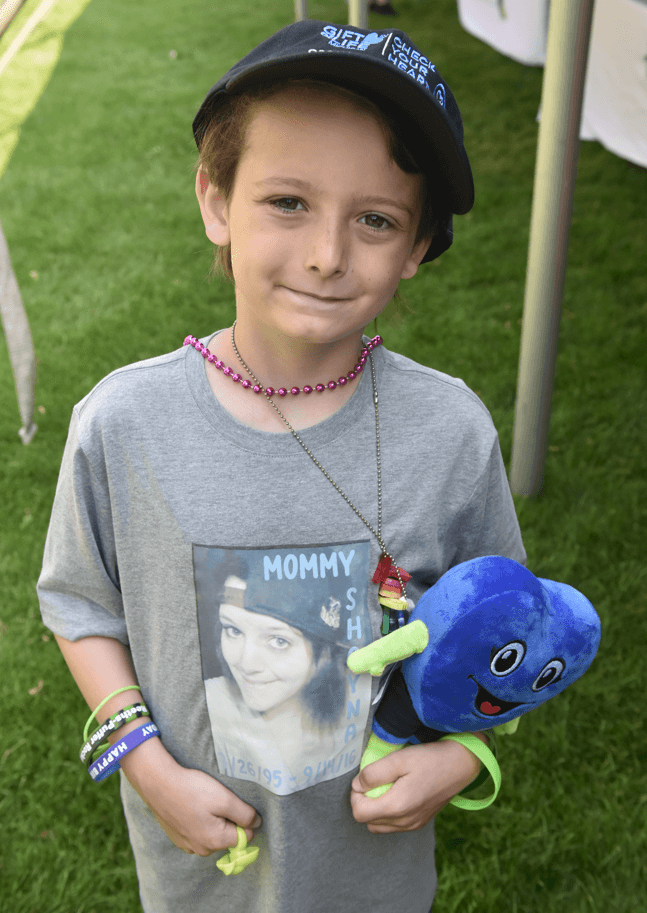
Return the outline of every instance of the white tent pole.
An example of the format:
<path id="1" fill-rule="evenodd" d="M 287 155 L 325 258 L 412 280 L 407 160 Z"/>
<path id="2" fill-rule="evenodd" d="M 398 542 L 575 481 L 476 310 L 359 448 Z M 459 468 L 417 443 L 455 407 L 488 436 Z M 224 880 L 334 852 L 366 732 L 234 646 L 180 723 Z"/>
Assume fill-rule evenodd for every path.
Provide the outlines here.
<path id="1" fill-rule="evenodd" d="M 30 442 L 37 429 L 33 421 L 35 391 L 36 359 L 29 324 L 11 263 L 8 248 L 0 224 L 0 315 L 4 329 L 17 392 L 20 413 L 23 424 L 18 433 L 25 444 Z"/>
<path id="2" fill-rule="evenodd" d="M 25 23 L 3 56 L 0 60 L 0 74 L 4 71 L 24 44 L 31 33 L 41 21 L 45 18 L 57 1 L 58 0 L 44 0 Z"/>
<path id="3" fill-rule="evenodd" d="M 295 0 L 294 4 L 295 14 L 295 21 L 300 21 L 304 20 L 308 18 L 307 11 L 307 0 Z"/>
<path id="4" fill-rule="evenodd" d="M 9 25 L 22 5 L 24 4 L 25 0 L 5 0 L 0 6 L 0 35 L 2 35 Z"/>
<path id="5" fill-rule="evenodd" d="M 364 29 L 368 28 L 368 7 L 367 0 L 349 0 L 349 24 Z M 295 0 L 295 21 L 300 21 L 308 18 L 307 9 L 307 0 Z"/>
<path id="6" fill-rule="evenodd" d="M 545 69 L 544 73 L 527 270 L 510 477 L 511 488 L 514 493 L 529 496 L 537 494 L 542 484 L 546 452 L 571 216 L 578 157 L 581 114 L 594 0 L 551 0 Z"/>
<path id="7" fill-rule="evenodd" d="M 368 28 L 368 5 L 367 0 L 349 0 L 349 24 L 359 28 L 366 29 Z"/>

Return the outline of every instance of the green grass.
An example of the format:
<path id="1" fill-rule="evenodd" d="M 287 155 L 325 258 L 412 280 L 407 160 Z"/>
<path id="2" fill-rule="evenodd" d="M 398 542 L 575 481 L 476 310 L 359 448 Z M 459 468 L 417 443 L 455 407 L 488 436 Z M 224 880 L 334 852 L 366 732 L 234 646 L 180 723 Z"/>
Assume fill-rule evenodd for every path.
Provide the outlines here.
<path id="1" fill-rule="evenodd" d="M 163 4 L 94 0 L 66 36 L 62 58 L 43 97 L 27 122 L 0 189 L 0 214 L 31 323 L 39 362 L 37 397 L 39 432 L 27 448 L 16 434 L 20 424 L 6 351 L 0 346 L 0 437 L 2 446 L 0 517 L 0 703 L 0 913 L 135 913 L 139 908 L 135 871 L 114 777 L 97 788 L 77 762 L 78 740 L 88 712 L 40 618 L 34 591 L 71 407 L 104 375 L 120 365 L 170 350 L 190 331 L 199 335 L 232 321 L 234 292 L 227 286 L 205 281 L 211 257 L 193 193 L 191 120 L 209 86 L 253 45 L 292 19 L 292 5 L 233 1 L 221 6 L 189 0 Z M 537 499 L 516 501 L 531 570 L 581 588 L 602 617 L 603 640 L 593 668 L 578 684 L 522 721 L 518 734 L 501 743 L 504 784 L 496 805 L 478 815 L 447 808 L 437 819 L 439 887 L 434 913 L 639 913 L 646 910 L 647 806 L 644 645 L 647 641 L 645 538 L 647 390 L 645 368 L 647 173 L 590 142 L 581 147 L 544 487 Z M 460 30 L 454 0 L 398 1 L 398 26 L 408 32 L 448 80 L 461 105 L 477 191 L 474 212 L 456 220 L 455 247 L 403 287 L 414 311 L 404 322 L 380 325 L 388 346 L 466 380 L 486 402 L 499 428 L 505 460 L 509 462 L 542 72 L 510 61 Z M 347 7 L 336 0 L 310 2 L 311 17 L 343 22 Z"/>

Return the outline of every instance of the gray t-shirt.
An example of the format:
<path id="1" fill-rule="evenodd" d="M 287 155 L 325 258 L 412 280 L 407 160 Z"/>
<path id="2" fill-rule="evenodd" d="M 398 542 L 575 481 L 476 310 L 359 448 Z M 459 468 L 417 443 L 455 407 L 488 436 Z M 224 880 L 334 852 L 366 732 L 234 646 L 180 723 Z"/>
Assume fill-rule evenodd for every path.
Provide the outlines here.
<path id="1" fill-rule="evenodd" d="M 205 859 L 177 850 L 122 774 L 121 789 L 145 913 L 327 913 L 351 909 L 355 913 L 428 913 L 436 890 L 433 823 L 418 832 L 375 836 L 352 818 L 348 792 L 371 728 L 379 681 L 351 675 L 344 664 L 349 649 L 379 637 L 381 614 L 372 577 L 380 552 L 375 538 L 289 433 L 264 433 L 239 424 L 212 395 L 201 356 L 189 347 L 112 372 L 75 407 L 58 483 L 38 589 L 43 621 L 52 632 L 71 640 L 94 635 L 113 637 L 130 647 L 139 684 L 166 748 L 182 765 L 210 773 L 260 812 L 264 824 L 257 834 L 260 858 L 240 875 L 225 877 L 215 866 L 219 853 Z M 525 555 L 493 423 L 483 403 L 461 382 L 382 348 L 373 351 L 379 396 L 384 541 L 399 565 L 412 575 L 406 594 L 414 601 L 451 566 L 478 556 L 497 553 L 525 563 Z M 309 448 L 371 525 L 377 528 L 377 478 L 375 420 L 370 371 L 366 370 L 352 398 L 332 417 L 299 433 Z"/>

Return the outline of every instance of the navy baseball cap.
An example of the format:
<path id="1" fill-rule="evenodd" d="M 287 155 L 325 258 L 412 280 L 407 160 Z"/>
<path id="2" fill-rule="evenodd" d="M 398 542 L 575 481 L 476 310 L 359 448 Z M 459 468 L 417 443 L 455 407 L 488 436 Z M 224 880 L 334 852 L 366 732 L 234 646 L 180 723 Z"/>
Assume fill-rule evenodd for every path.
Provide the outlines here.
<path id="1" fill-rule="evenodd" d="M 402 131 L 408 149 L 420 169 L 432 183 L 443 210 L 438 231 L 422 261 L 430 262 L 450 247 L 453 237 L 452 214 L 465 214 L 473 207 L 474 189 L 471 167 L 463 144 L 463 127 L 459 108 L 449 87 L 430 60 L 415 46 L 404 32 L 394 29 L 376 31 L 306 19 L 286 26 L 261 43 L 235 65 L 210 89 L 193 122 L 193 133 L 198 148 L 213 116 L 227 99 L 253 87 L 290 78 L 313 78 L 340 85 L 368 98 L 389 116 Z"/>

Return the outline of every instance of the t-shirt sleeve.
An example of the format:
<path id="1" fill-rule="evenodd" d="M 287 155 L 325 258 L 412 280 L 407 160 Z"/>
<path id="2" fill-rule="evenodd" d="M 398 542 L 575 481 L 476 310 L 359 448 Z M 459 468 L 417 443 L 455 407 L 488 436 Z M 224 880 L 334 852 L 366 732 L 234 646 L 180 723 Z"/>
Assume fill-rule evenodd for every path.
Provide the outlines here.
<path id="1" fill-rule="evenodd" d="M 496 555 L 510 558 L 525 566 L 527 558 L 502 457 L 498 437 L 495 433 L 488 460 L 466 504 L 454 517 L 447 532 L 446 546 L 454 552 L 449 555 L 449 567 L 477 557 Z"/>
<path id="2" fill-rule="evenodd" d="M 108 477 L 99 434 L 90 450 L 83 446 L 78 406 L 73 412 L 59 476 L 37 589 L 43 623 L 54 633 L 71 641 L 90 636 L 102 636 L 114 638 L 127 645 L 128 639 L 119 579 Z"/>

